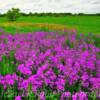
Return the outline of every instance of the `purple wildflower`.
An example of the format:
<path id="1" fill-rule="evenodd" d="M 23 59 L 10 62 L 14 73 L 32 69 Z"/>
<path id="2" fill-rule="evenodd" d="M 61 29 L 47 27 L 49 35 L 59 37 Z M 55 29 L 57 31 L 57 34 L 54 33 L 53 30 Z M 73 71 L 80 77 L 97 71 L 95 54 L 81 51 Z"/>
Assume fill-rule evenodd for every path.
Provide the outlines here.
<path id="1" fill-rule="evenodd" d="M 43 93 L 42 91 L 39 96 L 40 100 L 46 100 L 45 95 L 44 91 Z"/>
<path id="2" fill-rule="evenodd" d="M 22 100 L 20 96 L 16 96 L 15 99 L 16 100 Z"/>

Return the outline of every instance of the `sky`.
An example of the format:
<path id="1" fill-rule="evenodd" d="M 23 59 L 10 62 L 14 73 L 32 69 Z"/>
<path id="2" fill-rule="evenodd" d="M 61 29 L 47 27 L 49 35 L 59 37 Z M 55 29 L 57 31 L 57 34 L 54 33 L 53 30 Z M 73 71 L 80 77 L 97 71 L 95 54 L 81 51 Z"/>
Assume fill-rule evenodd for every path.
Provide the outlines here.
<path id="1" fill-rule="evenodd" d="M 100 13 L 100 0 L 0 0 L 0 13 L 4 13 L 8 11 L 7 10 L 12 8 L 15 7 L 13 8 L 18 8 L 22 11 L 21 12 L 27 13 L 32 12 L 54 12 L 58 13 L 60 12 L 65 13 L 63 12 L 78 13 L 88 13 L 92 14 L 96 13 Z"/>

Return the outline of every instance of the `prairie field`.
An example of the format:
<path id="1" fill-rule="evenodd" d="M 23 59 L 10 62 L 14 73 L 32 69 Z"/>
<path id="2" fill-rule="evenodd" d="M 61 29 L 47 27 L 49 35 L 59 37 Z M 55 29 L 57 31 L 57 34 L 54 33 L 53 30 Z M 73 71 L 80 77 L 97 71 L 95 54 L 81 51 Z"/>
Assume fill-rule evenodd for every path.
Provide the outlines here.
<path id="1" fill-rule="evenodd" d="M 67 15 L 69 16 L 57 16 L 59 17 L 51 16 L 39 16 L 41 17 L 37 16 L 21 16 L 15 23 L 17 23 L 18 24 L 19 22 L 19 25 L 15 26 L 17 25 L 9 25 L 14 23 L 12 23 L 11 23 L 7 25 L 5 24 L 9 23 L 6 17 L 0 17 L 0 26 L 4 28 L 5 30 L 6 31 L 11 33 L 15 33 L 16 31 L 23 32 L 29 32 L 29 31 L 31 32 L 39 30 L 42 30 L 43 26 L 42 28 L 37 26 L 38 25 L 29 26 L 29 24 L 38 24 L 36 23 L 40 24 L 38 23 L 42 24 L 40 23 L 44 24 L 42 23 L 47 24 L 56 24 L 63 25 L 67 28 L 72 28 L 73 30 L 73 28 L 77 30 L 79 34 L 80 33 L 87 34 L 89 33 L 98 34 L 100 33 L 100 16 L 78 16 L 72 15 L 74 16 Z M 27 25 L 25 27 L 21 27 L 20 24 L 20 23 L 23 23 Z"/>

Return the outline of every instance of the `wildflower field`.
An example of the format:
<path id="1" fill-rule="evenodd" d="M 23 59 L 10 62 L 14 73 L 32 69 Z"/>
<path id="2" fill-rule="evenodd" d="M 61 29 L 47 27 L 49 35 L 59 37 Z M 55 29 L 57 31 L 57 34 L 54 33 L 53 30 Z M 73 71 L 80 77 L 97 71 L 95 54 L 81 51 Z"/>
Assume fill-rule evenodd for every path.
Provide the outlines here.
<path id="1" fill-rule="evenodd" d="M 43 16 L 39 17 L 31 16 L 21 16 L 17 21 L 11 22 L 7 21 L 6 17 L 0 17 L 0 100 L 99 100 L 100 98 L 100 33 L 100 16 L 64 16 L 56 17 L 52 16 L 52 17 L 48 16 L 44 17 Z"/>
<path id="2" fill-rule="evenodd" d="M 84 36 L 84 34 L 77 34 L 77 31 L 70 31 L 64 30 L 61 35 L 59 32 L 50 32 L 42 31 L 23 33 L 8 34 L 2 30 L 0 30 L 0 100 L 99 100 L 100 98 L 100 48 L 98 44 L 100 43 L 100 42 L 94 40 L 94 34 L 89 34 L 88 36 Z M 96 37 L 100 37 L 99 35 Z"/>

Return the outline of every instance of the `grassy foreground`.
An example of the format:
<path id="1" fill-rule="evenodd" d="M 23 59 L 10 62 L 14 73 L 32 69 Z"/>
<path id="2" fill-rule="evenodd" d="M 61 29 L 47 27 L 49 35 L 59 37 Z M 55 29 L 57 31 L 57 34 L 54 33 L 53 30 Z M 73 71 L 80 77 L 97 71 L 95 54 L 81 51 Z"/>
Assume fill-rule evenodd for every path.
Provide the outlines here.
<path id="1" fill-rule="evenodd" d="M 44 16 L 46 17 L 42 16 L 41 17 L 33 16 L 22 16 L 15 22 L 18 23 L 25 23 L 27 24 L 26 27 L 22 27 L 19 25 L 20 26 L 13 25 L 11 26 L 10 24 L 7 26 L 4 26 L 4 24 L 6 25 L 8 22 L 6 18 L 7 17 L 0 17 L 0 27 L 4 28 L 5 30 L 6 31 L 11 33 L 15 33 L 16 31 L 23 32 L 27 32 L 31 31 L 31 32 L 33 31 L 40 30 L 44 27 L 39 27 L 32 25 L 34 26 L 29 26 L 27 23 L 35 24 L 38 23 L 55 24 L 58 24 L 65 25 L 67 29 L 68 28 L 74 28 L 78 30 L 78 33 L 83 33 L 85 34 L 90 33 L 99 34 L 100 32 L 100 16 L 68 16 L 58 17 Z"/>

